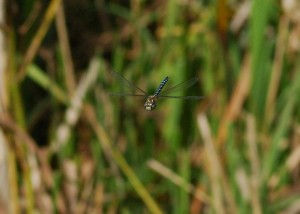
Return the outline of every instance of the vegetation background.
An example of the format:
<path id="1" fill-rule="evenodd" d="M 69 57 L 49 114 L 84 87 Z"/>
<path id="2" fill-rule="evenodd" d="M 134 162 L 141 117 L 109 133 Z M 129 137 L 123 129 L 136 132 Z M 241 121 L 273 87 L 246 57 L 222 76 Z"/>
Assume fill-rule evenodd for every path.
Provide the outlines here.
<path id="1" fill-rule="evenodd" d="M 1 30 L 0 117 L 0 203 L 1 213 L 239 213 L 300 213 L 300 125 L 299 121 L 300 101 L 300 3 L 296 0 L 273 1 L 269 0 L 230 0 L 207 1 L 203 0 L 107 1 L 54 0 L 50 1 L 32 0 L 1 1 Z M 131 93 L 130 89 L 110 73 L 111 68 L 142 89 L 153 92 L 163 78 L 170 76 L 170 86 L 193 77 L 199 78 L 198 84 L 186 90 L 178 91 L 175 95 L 192 95 L 205 96 L 204 100 L 159 100 L 157 109 L 151 112 L 144 111 L 143 99 L 131 97 L 112 97 L 109 92 Z"/>

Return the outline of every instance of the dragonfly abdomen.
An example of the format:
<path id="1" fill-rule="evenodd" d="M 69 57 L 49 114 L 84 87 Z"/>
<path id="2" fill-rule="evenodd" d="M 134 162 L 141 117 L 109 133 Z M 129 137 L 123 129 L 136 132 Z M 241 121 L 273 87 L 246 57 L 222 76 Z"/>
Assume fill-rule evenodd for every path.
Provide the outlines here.
<path id="1" fill-rule="evenodd" d="M 163 88 L 166 84 L 168 81 L 169 77 L 167 77 L 169 76 L 165 77 L 163 81 L 162 81 L 154 94 L 154 96 L 158 96 Z"/>

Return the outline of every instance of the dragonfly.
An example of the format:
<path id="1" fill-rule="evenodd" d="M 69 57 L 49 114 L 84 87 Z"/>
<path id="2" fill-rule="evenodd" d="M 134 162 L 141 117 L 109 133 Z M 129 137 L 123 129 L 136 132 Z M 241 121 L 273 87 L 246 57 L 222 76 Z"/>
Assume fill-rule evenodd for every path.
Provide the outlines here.
<path id="1" fill-rule="evenodd" d="M 124 77 L 118 73 L 114 71 L 110 72 L 126 86 L 134 90 L 139 92 L 138 94 L 134 93 L 133 94 L 125 93 L 117 93 L 111 92 L 110 94 L 114 96 L 125 96 L 144 97 L 146 100 L 144 106 L 144 107 L 147 111 L 151 111 L 155 109 L 156 108 L 158 99 L 170 98 L 173 99 L 193 99 L 197 100 L 205 98 L 202 96 L 177 96 L 167 95 L 170 93 L 174 93 L 174 92 L 188 88 L 195 84 L 198 80 L 198 78 L 192 78 L 186 81 L 180 83 L 165 90 L 163 90 L 169 79 L 168 75 L 162 80 L 160 84 L 157 88 L 153 95 L 149 94 L 142 89 L 138 87 L 132 83 Z"/>

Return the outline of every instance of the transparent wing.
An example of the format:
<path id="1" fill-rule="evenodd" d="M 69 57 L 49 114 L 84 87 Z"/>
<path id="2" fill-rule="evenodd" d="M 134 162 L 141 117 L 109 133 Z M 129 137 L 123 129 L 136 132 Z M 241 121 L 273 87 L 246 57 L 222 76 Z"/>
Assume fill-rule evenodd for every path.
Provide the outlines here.
<path id="1" fill-rule="evenodd" d="M 123 84 L 132 89 L 137 90 L 141 92 L 145 95 L 148 94 L 145 91 L 140 88 L 136 86 L 124 77 L 120 75 L 120 74 L 116 72 L 111 70 L 110 73 L 121 81 Z"/>
<path id="2" fill-rule="evenodd" d="M 129 96 L 140 97 L 144 97 L 142 98 L 147 97 L 147 95 L 135 94 L 121 93 L 109 92 L 108 94 L 112 96 Z"/>
<path id="3" fill-rule="evenodd" d="M 158 98 L 159 99 L 171 98 L 178 99 L 199 99 L 197 100 L 201 99 L 203 99 L 206 97 L 202 96 L 173 96 L 163 95 L 159 95 Z"/>
<path id="4" fill-rule="evenodd" d="M 198 78 L 192 78 L 188 80 L 178 84 L 172 87 L 165 90 L 162 90 L 160 97 L 164 97 L 163 96 L 172 92 L 172 93 L 178 91 L 188 88 L 195 84 L 198 80 Z M 174 98 L 177 96 L 171 96 L 168 98 Z M 188 96 L 191 97 L 193 96 Z"/>

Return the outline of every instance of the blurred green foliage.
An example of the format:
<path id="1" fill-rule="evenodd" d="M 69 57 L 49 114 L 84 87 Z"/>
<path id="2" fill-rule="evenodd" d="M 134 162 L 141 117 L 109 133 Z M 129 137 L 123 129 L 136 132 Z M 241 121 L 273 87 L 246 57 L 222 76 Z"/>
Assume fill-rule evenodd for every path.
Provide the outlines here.
<path id="1" fill-rule="evenodd" d="M 47 207 L 55 212 L 112 213 L 277 213 L 291 210 L 299 201 L 299 154 L 293 151 L 299 150 L 299 103 L 300 81 L 299 58 L 299 30 L 300 22 L 296 14 L 299 2 L 290 8 L 286 2 L 260 1 L 159 1 L 63 1 L 65 17 L 58 11 L 33 59 L 26 68 L 26 76 L 22 80 L 14 82 L 30 45 L 34 43 L 35 32 L 43 25 L 43 18 L 49 6 L 42 1 L 15 1 L 10 14 L 14 24 L 11 28 L 10 44 L 17 44 L 10 51 L 11 62 L 10 67 L 14 74 L 9 77 L 11 118 L 30 136 L 34 136 L 37 152 L 33 152 L 25 146 L 23 157 L 17 153 L 15 160 L 18 165 L 27 160 L 26 155 L 38 158 L 38 170 L 42 180 L 38 187 L 27 186 L 27 195 L 16 194 L 16 198 L 25 198 L 26 204 L 19 207 L 29 212 L 35 209 L 42 212 Z M 170 76 L 170 86 L 193 77 L 199 78 L 199 82 L 191 88 L 175 93 L 181 96 L 188 95 L 205 96 L 204 100 L 163 99 L 158 101 L 157 108 L 150 113 L 143 108 L 144 100 L 136 97 L 112 97 L 109 92 L 131 93 L 131 90 L 111 75 L 109 70 L 114 70 L 148 93 L 153 92 L 165 76 Z M 72 99 L 77 95 L 81 81 L 87 76 L 89 63 L 95 56 L 100 65 L 96 84 L 90 85 L 88 92 L 79 98 L 82 105 L 78 112 L 78 120 L 68 119 L 77 103 Z M 31 182 L 33 168 L 30 164 L 26 167 L 14 168 L 18 177 L 14 182 L 21 191 L 27 182 Z M 68 135 L 57 149 L 53 149 L 62 133 L 61 125 L 66 125 Z M 61 36 L 59 17 L 63 19 L 67 28 L 66 40 Z M 38 154 L 45 150 L 47 154 L 42 162 Z M 163 165 L 150 165 L 148 160 L 155 160 Z M 93 109 L 95 117 L 88 117 L 88 109 Z M 71 53 L 70 62 L 66 50 L 69 46 Z M 46 175 L 53 183 L 47 183 Z M 40 194 L 45 197 L 39 201 Z M 33 8 L 42 8 L 41 12 Z M 73 80 L 75 86 L 68 82 Z"/>

